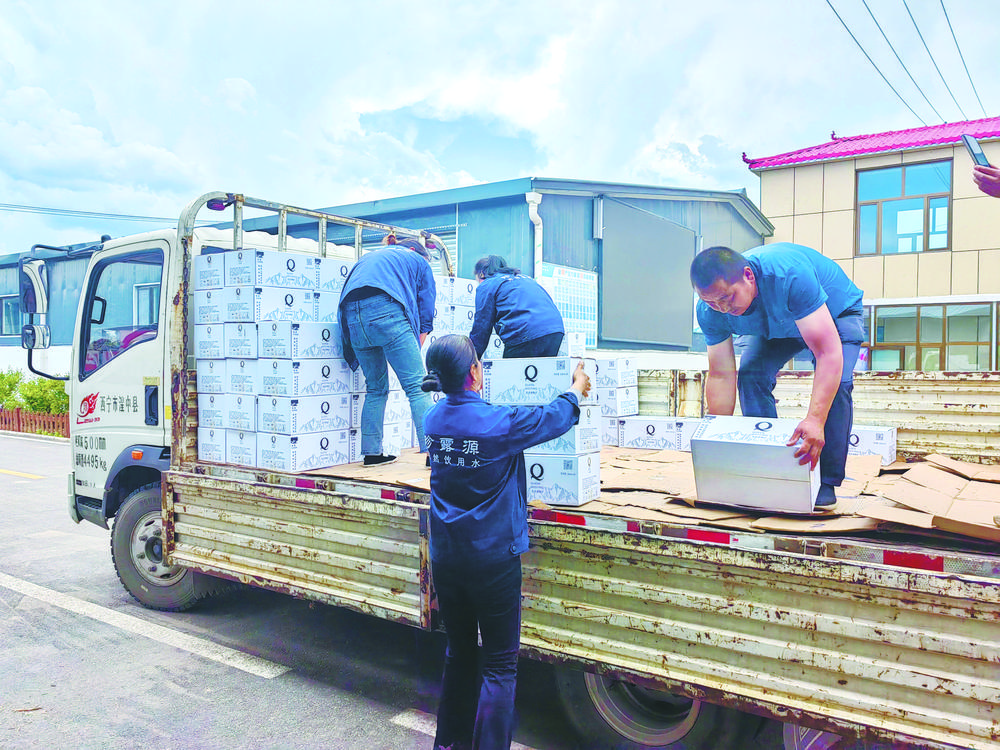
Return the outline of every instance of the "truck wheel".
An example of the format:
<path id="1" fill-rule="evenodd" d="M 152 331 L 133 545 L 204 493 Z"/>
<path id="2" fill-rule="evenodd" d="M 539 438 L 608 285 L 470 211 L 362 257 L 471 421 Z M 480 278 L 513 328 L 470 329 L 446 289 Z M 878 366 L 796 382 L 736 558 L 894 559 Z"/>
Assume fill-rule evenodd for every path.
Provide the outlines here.
<path id="1" fill-rule="evenodd" d="M 142 605 L 151 609 L 166 611 L 185 611 L 208 591 L 199 592 L 199 574 L 179 566 L 168 566 L 163 563 L 161 500 L 160 483 L 153 483 L 140 488 L 131 493 L 119 509 L 114 521 L 111 538 L 112 557 L 118 577 L 128 592 Z"/>
<path id="2" fill-rule="evenodd" d="M 581 748 L 611 750 L 636 750 L 654 748 L 662 750 L 714 750 L 750 746 L 756 723 L 751 724 L 752 717 L 737 711 L 662 691 L 644 688 L 619 680 L 559 666 L 555 674 L 560 699 L 568 718 L 581 738 Z"/>

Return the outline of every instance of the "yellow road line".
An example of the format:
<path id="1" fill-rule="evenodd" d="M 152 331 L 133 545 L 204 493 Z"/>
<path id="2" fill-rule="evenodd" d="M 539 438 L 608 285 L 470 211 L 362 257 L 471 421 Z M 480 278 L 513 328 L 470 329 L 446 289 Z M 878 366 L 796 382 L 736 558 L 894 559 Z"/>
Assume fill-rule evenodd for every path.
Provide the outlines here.
<path id="1" fill-rule="evenodd" d="M 0 474 L 7 474 L 23 478 L 32 479 L 40 479 L 44 478 L 43 476 L 19 472 L 11 470 L 0 469 Z"/>

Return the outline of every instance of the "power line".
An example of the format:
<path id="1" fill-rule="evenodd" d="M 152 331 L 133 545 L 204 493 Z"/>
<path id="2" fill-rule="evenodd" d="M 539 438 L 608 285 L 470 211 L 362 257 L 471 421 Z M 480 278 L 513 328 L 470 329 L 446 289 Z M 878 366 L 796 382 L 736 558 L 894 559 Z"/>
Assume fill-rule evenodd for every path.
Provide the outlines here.
<path id="1" fill-rule="evenodd" d="M 156 217 L 76 210 L 27 205 L 0 203 L 0 211 L 18 212 L 64 216 L 76 218 L 99 219 L 121 221 L 129 221 L 151 223 L 165 223 L 172 224 L 178 221 L 177 217 L 172 218 Z M 215 222 L 197 222 L 206 224 Z"/>
<path id="2" fill-rule="evenodd" d="M 951 90 L 946 81 L 931 52 L 907 4 L 907 0 L 903 0 L 903 4 L 914 26 L 923 45 L 946 89 L 951 96 L 963 119 L 968 120 L 969 118 L 965 114 Z"/>
<path id="3" fill-rule="evenodd" d="M 888 80 L 865 50 L 858 40 L 833 6 L 831 0 L 826 0 L 828 5 L 869 62 L 887 85 L 900 100 L 921 123 L 926 126 L 927 124 L 913 109 L 903 98 L 892 84 Z"/>
<path id="4" fill-rule="evenodd" d="M 926 102 L 942 122 L 946 122 L 945 118 L 940 114 L 917 83 L 897 52 L 885 33 L 879 22 L 875 17 L 866 0 L 862 0 L 863 4 L 891 50 L 911 81 L 923 97 Z"/>
<path id="5" fill-rule="evenodd" d="M 945 17 L 954 42 L 969 81 L 973 91 L 981 108 L 984 117 L 988 116 L 974 84 L 959 45 L 944 4 L 944 0 L 940 0 L 942 10 Z"/>

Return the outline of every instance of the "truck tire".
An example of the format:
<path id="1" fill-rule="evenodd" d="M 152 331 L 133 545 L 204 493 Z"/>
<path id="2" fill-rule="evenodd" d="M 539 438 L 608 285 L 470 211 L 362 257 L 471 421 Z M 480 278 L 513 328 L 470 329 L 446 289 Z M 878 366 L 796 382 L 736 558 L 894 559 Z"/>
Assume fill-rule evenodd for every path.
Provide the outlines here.
<path id="1" fill-rule="evenodd" d="M 557 667 L 556 679 L 560 700 L 570 722 L 576 730 L 581 740 L 580 747 L 589 750 L 707 750 L 722 750 L 751 746 L 758 722 L 754 718 L 735 710 L 665 692 L 640 687 L 626 682 L 565 667 Z"/>
<path id="2" fill-rule="evenodd" d="M 155 483 L 138 488 L 126 498 L 114 520 L 111 537 L 112 558 L 118 577 L 130 595 L 146 608 L 164 611 L 183 611 L 189 609 L 201 598 L 219 589 L 214 578 L 177 566 L 167 566 L 163 564 L 161 497 L 160 483 Z"/>

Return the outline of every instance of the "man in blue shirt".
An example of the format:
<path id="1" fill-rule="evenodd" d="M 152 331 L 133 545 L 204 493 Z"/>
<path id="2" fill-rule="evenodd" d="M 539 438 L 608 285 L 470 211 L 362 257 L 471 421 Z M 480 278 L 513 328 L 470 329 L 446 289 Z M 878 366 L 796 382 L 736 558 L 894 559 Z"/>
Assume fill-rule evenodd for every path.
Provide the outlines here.
<path id="1" fill-rule="evenodd" d="M 815 505 L 828 507 L 836 502 L 835 488 L 843 482 L 853 411 L 853 369 L 865 338 L 861 293 L 836 262 L 807 247 L 790 243 L 776 243 L 739 253 L 725 247 L 710 247 L 697 255 L 691 265 L 691 280 L 699 298 L 697 319 L 706 339 L 709 367 L 706 385 L 707 408 L 710 414 L 733 415 L 737 391 L 743 415 L 777 418 L 774 394 L 777 372 L 795 355 L 808 347 L 815 362 L 812 394 L 806 416 L 797 427 L 788 445 L 801 440 L 794 455 L 814 469 L 819 462 L 821 485 Z M 738 371 L 735 363 L 734 334 L 747 336 Z"/>
<path id="2" fill-rule="evenodd" d="M 366 382 L 366 394 L 361 416 L 361 450 L 365 466 L 391 462 L 397 457 L 382 453 L 383 424 L 388 393 L 388 365 L 392 366 L 408 398 L 421 452 L 425 451 L 423 423 L 424 415 L 431 403 L 431 397 L 421 390 L 424 368 L 420 348 L 427 335 L 433 328 L 436 288 L 427 250 L 417 240 L 407 239 L 362 256 L 352 268 L 341 293 L 338 316 L 342 334 L 344 358 L 355 371 L 360 363 Z"/>

